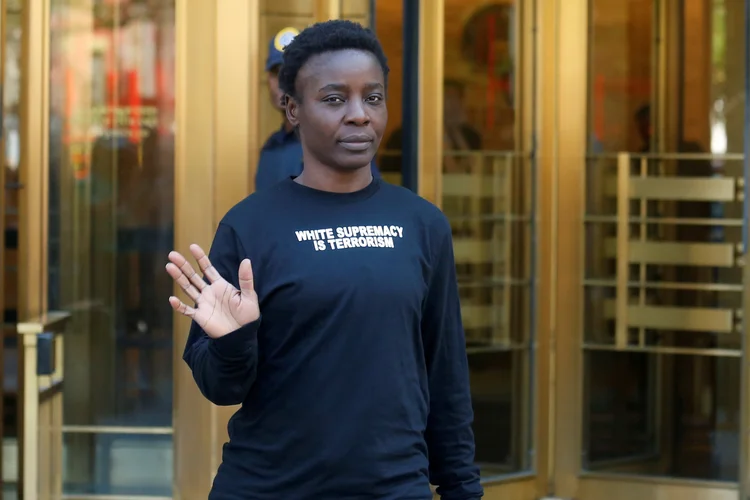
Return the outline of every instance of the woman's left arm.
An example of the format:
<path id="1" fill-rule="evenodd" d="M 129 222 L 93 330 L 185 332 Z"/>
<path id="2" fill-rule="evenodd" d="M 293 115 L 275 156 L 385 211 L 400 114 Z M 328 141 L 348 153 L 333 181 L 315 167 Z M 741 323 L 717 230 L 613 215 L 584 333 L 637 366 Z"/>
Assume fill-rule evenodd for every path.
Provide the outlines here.
<path id="1" fill-rule="evenodd" d="M 450 224 L 442 214 L 437 227 L 433 228 L 432 263 L 427 295 L 423 308 L 422 333 L 429 384 L 430 406 L 426 435 L 430 466 L 430 481 L 438 487 L 437 492 L 443 500 L 473 500 L 482 498 L 483 490 L 480 484 L 479 468 L 474 464 L 475 444 L 472 428 L 473 417 L 465 339 L 461 315 Z"/>

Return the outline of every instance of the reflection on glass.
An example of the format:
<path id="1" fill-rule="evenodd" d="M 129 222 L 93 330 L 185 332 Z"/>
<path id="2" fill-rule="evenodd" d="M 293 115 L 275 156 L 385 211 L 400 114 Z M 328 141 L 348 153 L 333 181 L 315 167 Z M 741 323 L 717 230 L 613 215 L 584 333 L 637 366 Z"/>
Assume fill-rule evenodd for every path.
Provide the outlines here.
<path id="1" fill-rule="evenodd" d="M 2 205 L 0 226 L 4 231 L 2 242 L 4 249 L 0 253 L 0 273 L 3 277 L 2 309 L 3 365 L 3 421 L 2 429 L 4 438 L 17 438 L 18 366 L 18 355 L 16 325 L 18 318 L 18 289 L 19 199 L 20 192 L 19 175 L 20 143 L 19 114 L 21 81 L 20 77 L 21 55 L 21 14 L 19 5 L 10 3 L 6 7 L 2 36 L 5 40 L 5 80 L 2 93 L 3 103 L 3 124 L 4 146 L 2 170 L 4 175 L 0 176 L 2 183 L 3 194 L 0 198 Z"/>
<path id="2" fill-rule="evenodd" d="M 140 496 L 172 498 L 172 480 L 173 460 L 171 436 L 159 435 L 115 434 L 65 434 L 64 441 L 65 493 L 70 496 L 79 495 L 116 495 L 120 498 L 129 498 L 136 499 Z M 81 456 L 85 452 L 89 464 L 97 465 L 82 468 L 71 453 Z"/>
<path id="3" fill-rule="evenodd" d="M 643 118 L 650 118 L 650 111 L 646 106 L 650 103 L 654 86 L 652 42 L 657 35 L 654 19 L 654 0 L 625 0 L 614 2 L 603 0 L 590 0 L 591 16 L 589 42 L 591 46 L 589 66 L 589 108 L 590 115 L 589 152 L 594 153 L 649 150 L 650 145 L 646 143 L 650 133 L 649 125 Z"/>
<path id="4" fill-rule="evenodd" d="M 514 3 L 492 4 L 446 0 L 445 25 L 444 138 L 442 207 L 452 226 L 457 273 L 469 362 L 475 418 L 476 459 L 484 477 L 526 471 L 530 466 L 532 408 L 530 379 L 531 363 L 529 347 L 533 332 L 531 321 L 533 292 L 532 203 L 533 170 L 529 155 L 522 153 L 517 131 L 521 110 L 516 90 L 521 77 L 516 71 L 518 67 L 520 14 Z"/>
<path id="5" fill-rule="evenodd" d="M 590 156 L 586 169 L 585 322 L 585 394 L 584 465 L 588 470 L 736 482 L 739 451 L 741 336 L 734 313 L 742 307 L 743 283 L 737 248 L 741 242 L 743 201 L 737 192 L 743 177 L 742 141 L 742 111 L 726 103 L 743 97 L 744 61 L 729 56 L 726 47 L 744 39 L 744 3 L 720 0 L 669 3 L 667 16 L 675 22 L 654 24 L 655 1 L 635 0 L 619 2 L 592 1 L 593 34 L 590 67 L 592 83 Z M 624 93 L 605 83 L 618 74 Z M 626 216 L 617 215 L 621 195 L 629 198 L 621 208 Z M 635 152 L 618 160 L 614 151 Z M 618 179 L 618 168 L 628 179 Z M 628 64 L 617 63 L 626 55 Z M 739 132 L 730 131 L 730 121 Z"/>
<path id="6" fill-rule="evenodd" d="M 108 450 L 107 426 L 172 426 L 172 313 L 163 301 L 171 292 L 171 281 L 163 270 L 164 256 L 172 247 L 174 172 L 173 128 L 174 112 L 174 0 L 98 2 L 83 3 L 70 0 L 52 0 L 50 16 L 50 98 L 49 235 L 49 307 L 66 309 L 74 313 L 69 335 L 66 339 L 64 424 L 93 426 L 92 434 L 66 436 L 66 488 L 95 493 L 107 492 L 115 484 L 110 476 L 127 470 L 138 455 L 122 452 L 116 461 Z M 162 480 L 171 483 L 171 467 L 164 468 Z M 136 487 L 145 484 L 134 478 Z"/>
<path id="7" fill-rule="evenodd" d="M 402 73 L 404 54 L 403 20 L 403 0 L 378 0 L 375 4 L 375 30 L 385 52 L 390 70 L 387 98 L 388 114 L 388 122 L 376 160 L 377 165 L 384 180 L 397 185 L 402 185 L 402 152 L 404 140 L 402 128 L 403 111 L 402 107 L 403 85 L 403 77 Z"/>
<path id="8" fill-rule="evenodd" d="M 583 467 L 589 470 L 631 474 L 665 476 L 706 480 L 737 481 L 739 449 L 739 385 L 740 359 L 735 357 L 695 356 L 651 353 L 589 352 L 587 356 L 586 397 L 586 445 Z"/>

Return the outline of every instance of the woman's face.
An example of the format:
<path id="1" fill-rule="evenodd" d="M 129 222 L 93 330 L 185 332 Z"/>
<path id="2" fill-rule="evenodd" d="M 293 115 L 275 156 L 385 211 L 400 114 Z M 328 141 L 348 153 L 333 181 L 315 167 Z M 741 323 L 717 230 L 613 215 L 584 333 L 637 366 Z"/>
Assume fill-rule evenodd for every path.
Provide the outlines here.
<path id="1" fill-rule="evenodd" d="M 387 123 L 387 116 L 384 75 L 378 60 L 369 52 L 357 50 L 342 50 L 317 55 L 309 59 L 297 74 L 296 89 L 299 99 L 288 98 L 286 110 L 289 121 L 299 129 L 303 150 L 315 160 L 328 167 L 343 170 L 350 170 L 368 166 L 377 151 Z"/>

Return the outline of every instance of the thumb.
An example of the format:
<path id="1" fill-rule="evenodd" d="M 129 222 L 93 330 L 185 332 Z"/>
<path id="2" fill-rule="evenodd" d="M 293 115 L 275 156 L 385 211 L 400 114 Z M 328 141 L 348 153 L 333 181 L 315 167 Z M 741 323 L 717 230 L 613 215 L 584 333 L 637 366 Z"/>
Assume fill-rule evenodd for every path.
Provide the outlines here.
<path id="1" fill-rule="evenodd" d="M 248 297 L 252 295 L 254 291 L 253 273 L 252 268 L 251 261 L 248 259 L 244 259 L 241 263 L 239 269 L 239 280 L 240 290 L 243 297 Z"/>

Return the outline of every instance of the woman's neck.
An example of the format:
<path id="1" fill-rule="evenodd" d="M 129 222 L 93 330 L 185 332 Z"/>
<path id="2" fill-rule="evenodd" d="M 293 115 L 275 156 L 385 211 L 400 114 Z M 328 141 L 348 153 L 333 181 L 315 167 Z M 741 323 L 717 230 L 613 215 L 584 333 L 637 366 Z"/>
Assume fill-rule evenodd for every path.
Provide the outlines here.
<path id="1" fill-rule="evenodd" d="M 347 193 L 359 191 L 365 188 L 372 182 L 373 178 L 369 164 L 365 167 L 349 170 L 338 170 L 320 165 L 306 163 L 301 174 L 293 180 L 298 183 L 307 187 L 322 191 L 341 193 Z"/>

